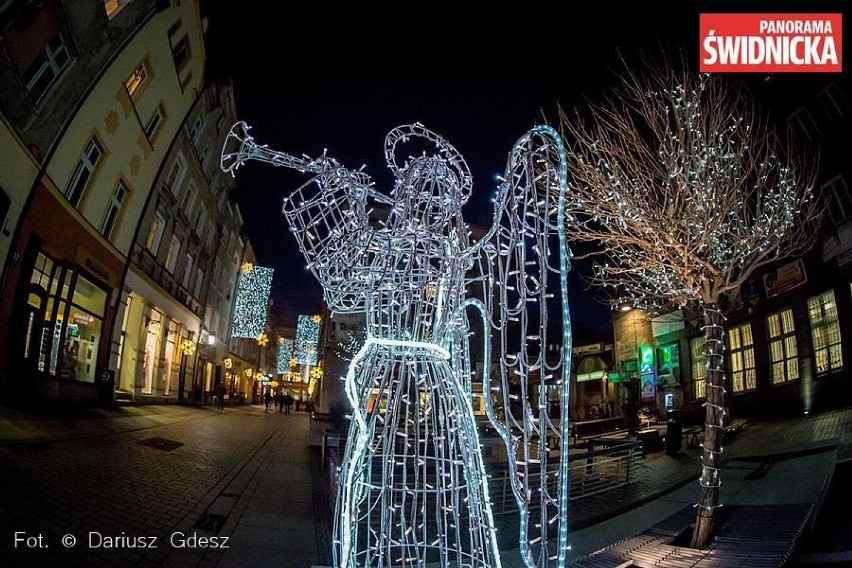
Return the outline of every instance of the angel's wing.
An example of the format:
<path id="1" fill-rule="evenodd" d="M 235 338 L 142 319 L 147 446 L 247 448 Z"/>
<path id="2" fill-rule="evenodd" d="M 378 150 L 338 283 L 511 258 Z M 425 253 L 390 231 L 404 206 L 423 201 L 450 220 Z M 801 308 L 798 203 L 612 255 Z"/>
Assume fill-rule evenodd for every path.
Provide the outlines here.
<path id="1" fill-rule="evenodd" d="M 518 140 L 510 154 L 505 175 L 495 200 L 494 225 L 483 240 L 476 244 L 484 311 L 492 316 L 494 344 L 493 349 L 500 372 L 499 380 L 483 379 L 486 412 L 507 446 L 509 476 L 520 513 L 519 548 L 527 568 L 565 565 L 567 551 L 568 457 L 569 419 L 568 415 L 571 336 L 567 292 L 567 273 L 570 267 L 565 231 L 566 158 L 561 138 L 551 127 L 537 126 Z"/>

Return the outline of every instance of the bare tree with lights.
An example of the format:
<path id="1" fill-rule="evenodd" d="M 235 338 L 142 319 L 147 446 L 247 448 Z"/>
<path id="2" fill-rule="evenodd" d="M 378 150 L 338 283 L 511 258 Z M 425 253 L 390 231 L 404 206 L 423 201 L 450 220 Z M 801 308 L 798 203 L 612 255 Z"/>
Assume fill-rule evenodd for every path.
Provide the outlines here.
<path id="1" fill-rule="evenodd" d="M 812 192 L 815 167 L 794 167 L 790 154 L 742 93 L 718 76 L 697 75 L 675 65 L 647 66 L 649 73 L 641 74 L 626 69 L 611 98 L 590 108 L 589 121 L 560 112 L 562 134 L 569 143 L 571 235 L 575 241 L 593 243 L 593 251 L 583 255 L 594 259 L 593 281 L 637 307 L 657 311 L 696 305 L 703 313 L 707 370 L 705 385 L 705 429 L 699 499 L 692 547 L 703 548 L 715 534 L 716 509 L 720 506 L 719 494 L 723 428 L 725 423 L 724 317 L 719 305 L 723 295 L 738 290 L 754 271 L 784 257 L 802 254 L 813 244 L 818 226 L 818 206 Z"/>

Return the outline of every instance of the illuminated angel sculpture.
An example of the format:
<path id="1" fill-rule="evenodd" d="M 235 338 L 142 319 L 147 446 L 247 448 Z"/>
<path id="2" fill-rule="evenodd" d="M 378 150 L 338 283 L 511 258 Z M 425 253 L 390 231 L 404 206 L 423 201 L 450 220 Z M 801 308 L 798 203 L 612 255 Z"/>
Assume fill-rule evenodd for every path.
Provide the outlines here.
<path id="1" fill-rule="evenodd" d="M 510 154 L 507 171 L 496 195 L 493 226 L 474 244 L 460 212 L 472 190 L 471 173 L 461 155 L 446 140 L 418 124 L 396 127 L 386 137 L 385 158 L 396 180 L 390 195 L 376 191 L 365 172 L 347 169 L 330 157 L 295 157 L 255 144 L 244 123 L 236 124 L 223 147 L 222 168 L 229 172 L 251 158 L 313 174 L 313 178 L 285 200 L 284 213 L 313 274 L 320 281 L 330 311 L 342 313 L 364 312 L 368 337 L 352 360 L 345 381 L 345 391 L 354 411 L 339 477 L 334 536 L 334 557 L 336 567 L 412 566 L 496 567 L 501 565 L 485 467 L 471 401 L 474 394 L 484 397 L 487 416 L 506 444 L 513 491 L 520 513 L 519 550 L 527 567 L 564 565 L 567 546 L 568 444 L 567 408 L 570 331 L 565 280 L 569 261 L 564 232 L 565 158 L 560 137 L 550 128 L 540 125 L 521 137 Z M 469 351 L 470 312 L 478 313 L 484 330 L 482 392 L 474 393 Z M 501 382 L 490 381 L 491 338 L 496 336 Z M 369 220 L 369 201 L 389 208 L 385 222 L 377 224 Z M 555 321 L 558 339 L 548 342 L 548 330 Z M 403 145 L 416 152 L 399 161 Z"/>

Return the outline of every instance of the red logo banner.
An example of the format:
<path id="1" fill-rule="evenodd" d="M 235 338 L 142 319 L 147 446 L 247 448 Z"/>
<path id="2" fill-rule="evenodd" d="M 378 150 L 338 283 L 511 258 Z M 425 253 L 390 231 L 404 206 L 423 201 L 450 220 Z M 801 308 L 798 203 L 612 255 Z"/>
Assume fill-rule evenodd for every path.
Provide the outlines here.
<path id="1" fill-rule="evenodd" d="M 792 13 L 782 14 L 772 13 L 754 14 L 706 13 L 700 15 L 700 72 L 842 72 L 842 13 Z"/>

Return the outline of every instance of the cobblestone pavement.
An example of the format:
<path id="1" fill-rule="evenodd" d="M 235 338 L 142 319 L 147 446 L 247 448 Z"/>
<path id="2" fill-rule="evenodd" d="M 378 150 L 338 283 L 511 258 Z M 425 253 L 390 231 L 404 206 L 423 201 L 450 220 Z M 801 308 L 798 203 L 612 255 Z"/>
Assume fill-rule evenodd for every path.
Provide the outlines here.
<path id="1" fill-rule="evenodd" d="M 31 417 L 0 407 L 0 559 L 0 566 L 223 566 L 305 566 L 330 564 L 331 498 L 328 468 L 323 466 L 317 448 L 308 449 L 310 418 L 306 413 L 265 413 L 261 407 L 231 407 L 222 412 L 209 409 L 165 406 L 129 408 L 113 411 L 91 410 L 65 416 Z M 775 422 L 751 422 L 726 444 L 725 455 L 727 462 L 764 462 L 811 449 L 836 446 L 838 460 L 852 458 L 852 407 Z M 627 486 L 570 502 L 571 532 L 595 526 L 697 480 L 700 468 L 698 448 L 685 448 L 674 457 L 658 451 L 644 457 Z M 517 531 L 510 515 L 498 519 L 501 550 L 516 548 Z M 69 548 L 63 547 L 63 535 L 74 535 L 77 544 Z M 225 544 L 221 537 L 228 537 L 228 549 L 213 548 L 212 544 Z M 141 548 L 155 542 L 159 548 Z"/>
<path id="2" fill-rule="evenodd" d="M 224 411 L 185 408 L 133 410 L 100 422 L 92 413 L 81 419 L 65 417 L 65 430 L 56 419 L 33 426 L 33 422 L 8 420 L 0 431 L 7 443 L 0 450 L 0 540 L 0 555 L 3 566 L 232 566 L 248 561 L 248 565 L 309 566 L 316 560 L 310 478 L 306 440 L 310 417 L 303 413 L 283 415 L 248 406 L 228 408 Z M 230 549 L 222 551 L 211 547 L 227 543 Z M 70 539 L 72 534 L 77 544 L 65 548 Z"/>

